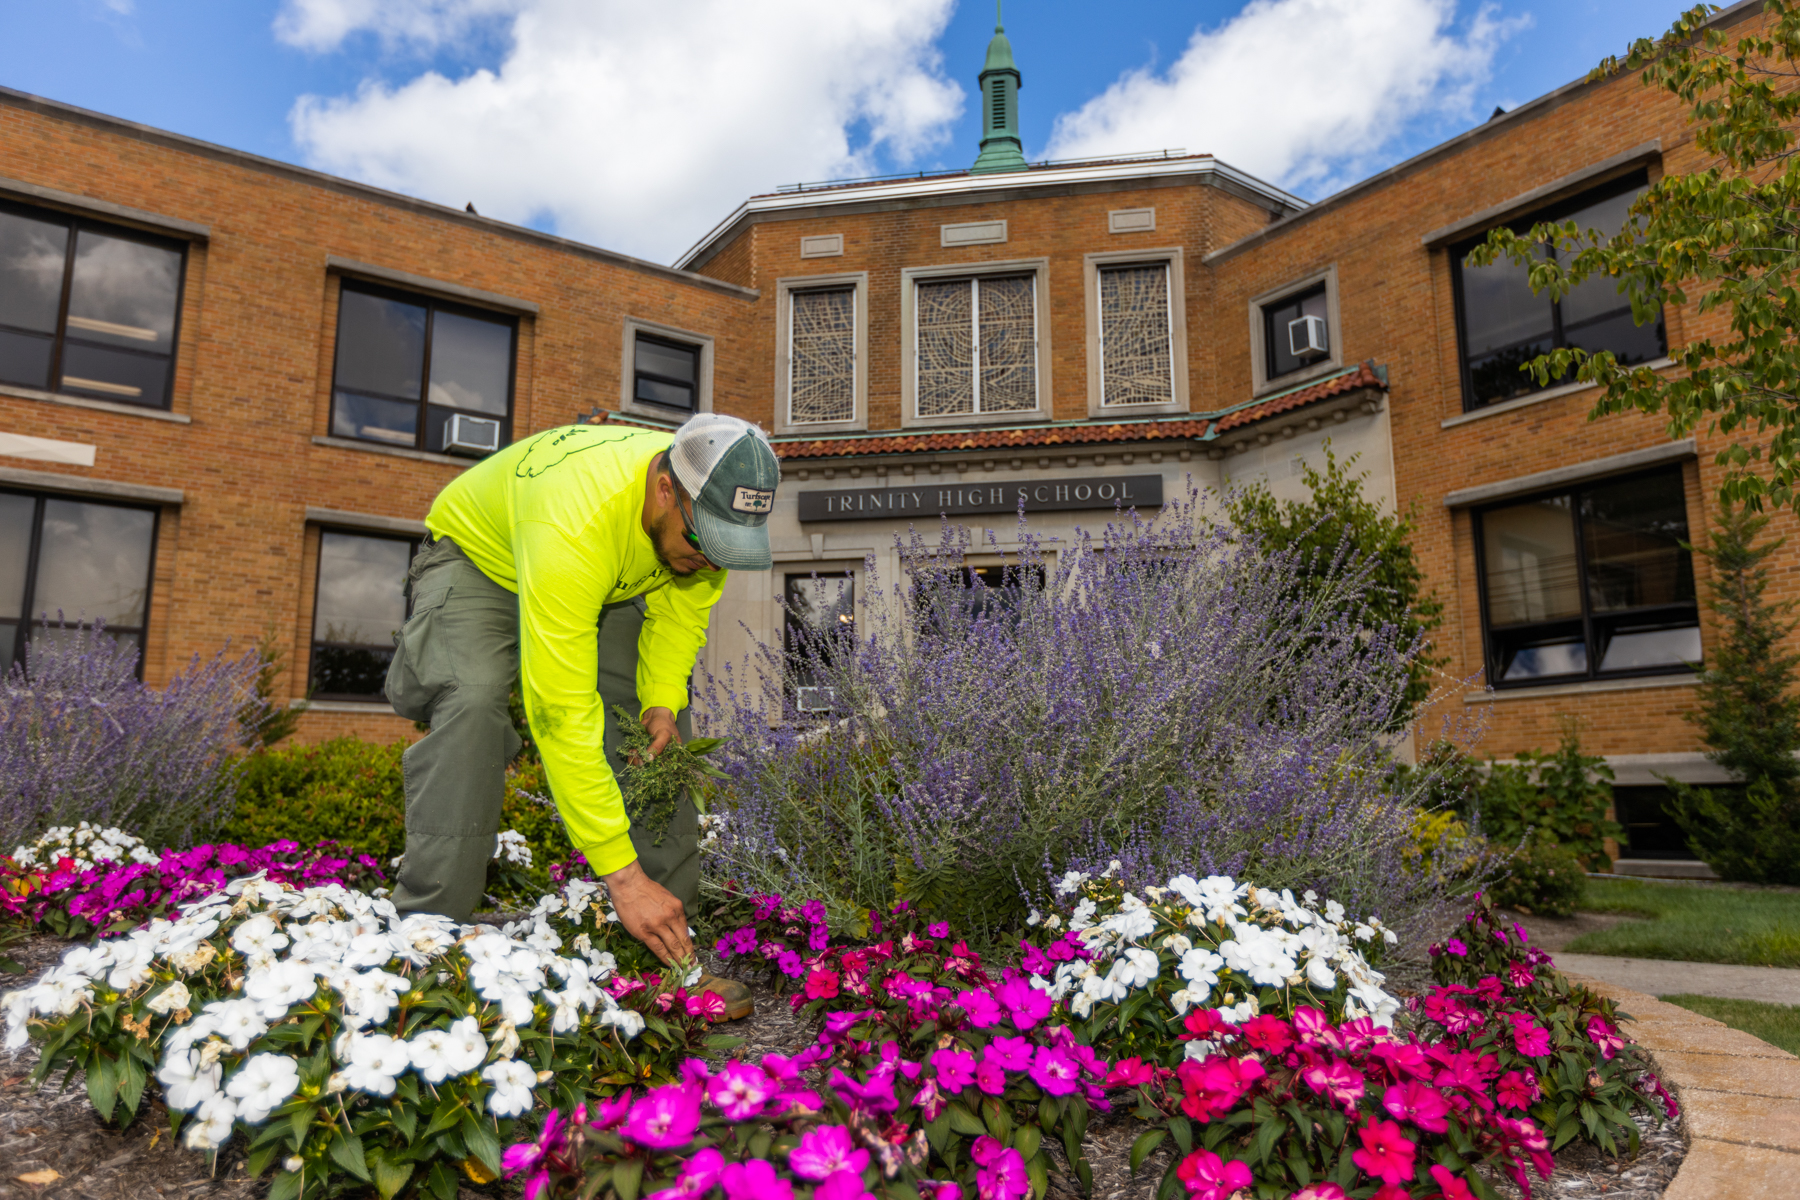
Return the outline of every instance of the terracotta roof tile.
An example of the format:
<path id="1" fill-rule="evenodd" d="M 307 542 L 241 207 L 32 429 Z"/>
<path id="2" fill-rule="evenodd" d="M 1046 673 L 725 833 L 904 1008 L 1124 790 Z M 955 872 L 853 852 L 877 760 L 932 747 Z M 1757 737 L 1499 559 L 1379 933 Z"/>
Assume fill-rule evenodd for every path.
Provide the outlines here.
<path id="1" fill-rule="evenodd" d="M 1214 433 L 1221 433 L 1355 391 L 1365 389 L 1386 390 L 1387 384 L 1366 360 L 1354 370 L 1340 374 L 1314 385 L 1276 396 L 1257 404 L 1225 413 L 1219 419 Z"/>

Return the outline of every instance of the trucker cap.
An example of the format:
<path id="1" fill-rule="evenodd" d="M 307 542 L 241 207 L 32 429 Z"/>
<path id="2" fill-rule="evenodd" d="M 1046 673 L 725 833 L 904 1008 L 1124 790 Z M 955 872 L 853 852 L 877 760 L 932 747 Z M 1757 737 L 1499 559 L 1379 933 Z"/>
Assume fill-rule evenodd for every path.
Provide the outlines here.
<path id="1" fill-rule="evenodd" d="M 772 564 L 767 526 L 780 473 L 779 464 L 764 432 L 749 422 L 722 414 L 701 412 L 688 420 L 676 433 L 669 452 L 675 476 L 694 501 L 695 532 L 704 555 L 717 567 L 738 570 L 768 570 Z"/>

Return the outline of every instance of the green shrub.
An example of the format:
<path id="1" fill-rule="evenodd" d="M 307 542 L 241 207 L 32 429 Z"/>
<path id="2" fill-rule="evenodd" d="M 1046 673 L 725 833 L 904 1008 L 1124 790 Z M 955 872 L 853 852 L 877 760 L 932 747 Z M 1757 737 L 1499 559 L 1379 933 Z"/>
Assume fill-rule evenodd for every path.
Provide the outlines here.
<path id="1" fill-rule="evenodd" d="M 1547 840 L 1534 839 L 1523 846 L 1507 865 L 1509 873 L 1490 888 L 1489 893 L 1496 904 L 1512 908 L 1522 908 L 1539 915 L 1566 917 L 1573 914 L 1584 893 L 1585 875 L 1580 859 L 1568 848 Z"/>
<path id="2" fill-rule="evenodd" d="M 261 846 L 286 837 L 307 846 L 322 840 L 337 840 L 376 858 L 383 866 L 403 852 L 405 802 L 401 763 L 405 742 L 381 745 L 345 735 L 322 743 L 258 751 L 248 756 L 239 781 L 235 809 L 217 839 L 247 846 Z"/>
<path id="3" fill-rule="evenodd" d="M 1622 827 L 1605 816 L 1612 803 L 1612 772 L 1602 757 L 1583 754 L 1574 721 L 1564 723 L 1562 741 L 1555 753 L 1522 752 L 1512 764 L 1493 762 L 1476 798 L 1482 835 L 1501 847 L 1518 845 L 1530 831 L 1573 852 L 1587 869 L 1604 870 L 1611 868 L 1604 841 L 1621 835 Z"/>

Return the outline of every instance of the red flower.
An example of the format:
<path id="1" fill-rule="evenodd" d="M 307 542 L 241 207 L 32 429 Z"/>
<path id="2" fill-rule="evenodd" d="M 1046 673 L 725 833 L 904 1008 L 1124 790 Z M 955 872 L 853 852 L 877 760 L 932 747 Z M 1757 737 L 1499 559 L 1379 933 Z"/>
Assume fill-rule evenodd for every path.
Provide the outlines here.
<path id="1" fill-rule="evenodd" d="M 1240 1025 L 1239 1029 L 1253 1047 L 1267 1054 L 1280 1055 L 1293 1045 L 1295 1040 L 1293 1028 L 1285 1021 L 1272 1015 L 1260 1015 Z"/>
<path id="2" fill-rule="evenodd" d="M 1415 1144 L 1405 1137 L 1399 1125 L 1391 1121 L 1369 1120 L 1356 1130 L 1363 1147 L 1352 1151 L 1352 1159 L 1365 1173 L 1384 1182 L 1397 1184 L 1412 1177 Z"/>
<path id="3" fill-rule="evenodd" d="M 816 967 L 807 977 L 805 988 L 807 996 L 811 999 L 830 999 L 839 995 L 840 978 L 837 972 Z"/>
<path id="4" fill-rule="evenodd" d="M 1539 1087 L 1534 1074 L 1530 1072 L 1511 1071 L 1506 1073 L 1499 1079 L 1496 1090 L 1500 1102 L 1510 1108 L 1525 1109 L 1539 1098 Z"/>
<path id="5" fill-rule="evenodd" d="M 1443 1166 L 1434 1164 L 1429 1169 L 1429 1173 L 1440 1189 L 1438 1196 L 1443 1200 L 1476 1200 L 1467 1182 Z M 1439 1200 L 1436 1196 L 1431 1200 Z"/>
<path id="6" fill-rule="evenodd" d="M 1186 1016 L 1183 1024 L 1189 1033 L 1179 1040 L 1216 1040 L 1222 1035 L 1232 1035 L 1237 1033 L 1237 1028 L 1223 1020 L 1214 1010 L 1205 1008 L 1192 1008 Z"/>
<path id="7" fill-rule="evenodd" d="M 1256 1080 L 1267 1073 L 1256 1060 L 1212 1056 L 1202 1062 L 1186 1059 L 1177 1069 L 1177 1074 L 1184 1091 L 1181 1106 L 1188 1115 L 1200 1121 L 1208 1121 L 1229 1111 Z"/>
<path id="8" fill-rule="evenodd" d="M 1104 1080 L 1106 1086 L 1139 1086 L 1151 1082 L 1154 1077 L 1155 1071 L 1151 1065 L 1143 1063 L 1139 1056 L 1131 1056 L 1116 1063 Z"/>
<path id="9" fill-rule="evenodd" d="M 1432 1087 L 1415 1081 L 1408 1081 L 1387 1089 L 1383 1096 L 1383 1108 L 1396 1119 L 1406 1121 L 1427 1132 L 1442 1133 L 1447 1131 L 1449 1106 L 1442 1095 Z"/>
<path id="10" fill-rule="evenodd" d="M 1311 1089 L 1349 1110 L 1364 1095 L 1366 1084 L 1364 1075 L 1346 1062 L 1329 1062 L 1312 1066 L 1302 1072 L 1302 1077 Z"/>

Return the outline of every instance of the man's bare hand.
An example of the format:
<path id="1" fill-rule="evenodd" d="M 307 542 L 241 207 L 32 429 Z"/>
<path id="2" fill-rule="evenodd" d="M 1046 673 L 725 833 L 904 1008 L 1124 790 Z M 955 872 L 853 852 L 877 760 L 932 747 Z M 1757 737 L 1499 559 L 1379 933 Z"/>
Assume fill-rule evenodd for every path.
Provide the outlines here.
<path id="1" fill-rule="evenodd" d="M 652 736 L 648 752 L 649 758 L 653 759 L 672 743 L 681 744 L 674 713 L 666 707 L 653 707 L 644 712 L 641 719 L 642 727 Z"/>
<path id="2" fill-rule="evenodd" d="M 666 965 L 693 959 L 694 951 L 682 902 L 660 884 L 649 878 L 638 861 L 604 877 L 614 906 L 627 932 L 645 943 Z"/>

